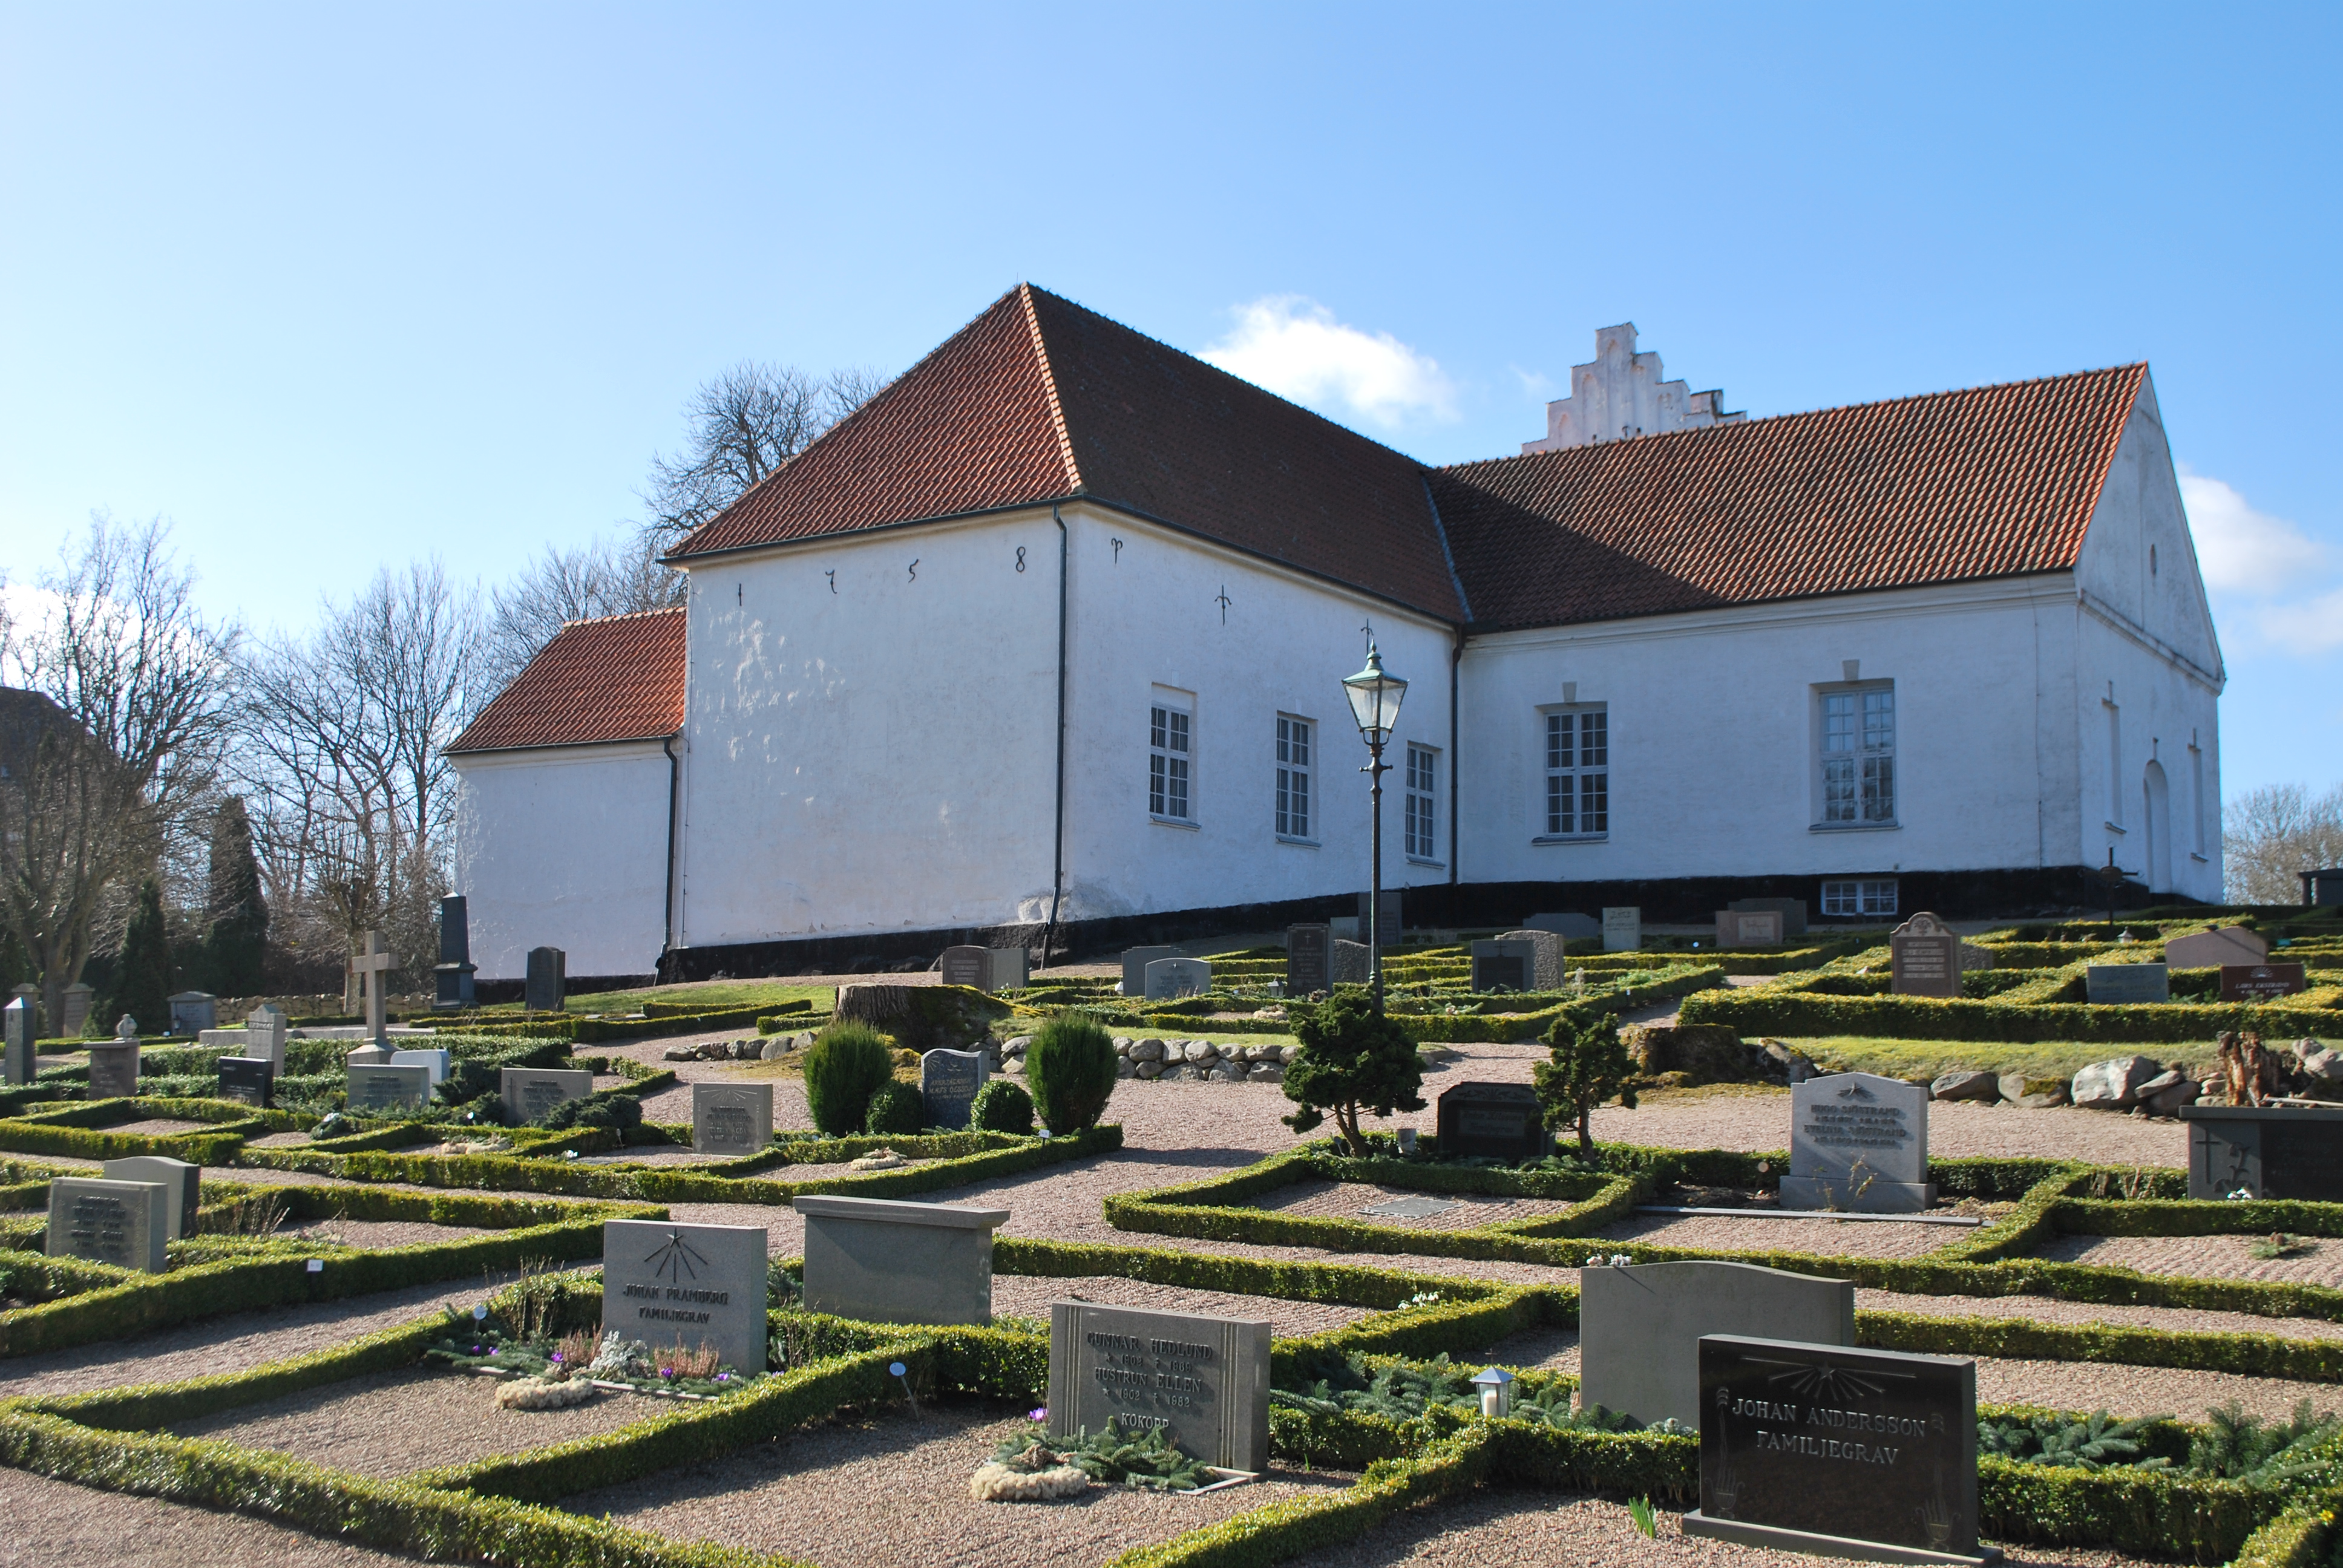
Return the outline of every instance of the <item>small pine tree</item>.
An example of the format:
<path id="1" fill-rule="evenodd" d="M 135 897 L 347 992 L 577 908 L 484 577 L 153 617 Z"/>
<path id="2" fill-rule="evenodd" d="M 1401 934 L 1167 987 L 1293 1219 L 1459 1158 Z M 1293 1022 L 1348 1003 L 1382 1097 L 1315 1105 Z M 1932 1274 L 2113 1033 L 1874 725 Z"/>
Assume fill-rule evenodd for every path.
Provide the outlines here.
<path id="1" fill-rule="evenodd" d="M 1615 1020 L 1605 1017 L 1574 1028 L 1566 1016 L 1557 1020 L 1544 1037 L 1550 1049 L 1550 1060 L 1534 1068 L 1534 1086 L 1545 1109 L 1545 1125 L 1557 1130 L 1575 1125 L 1581 1157 L 1591 1157 L 1594 1149 L 1590 1125 L 1593 1108 L 1615 1095 L 1622 1105 L 1632 1109 L 1637 1103 L 1632 1081 L 1636 1067 L 1620 1040 Z"/>
<path id="2" fill-rule="evenodd" d="M 136 1020 L 140 1032 L 151 1034 L 168 1030 L 172 973 L 169 945 L 158 881 L 150 876 L 141 883 L 136 905 L 101 1005 L 92 1010 L 85 1033 L 93 1036 L 112 1035 L 116 1020 L 126 1014 Z"/>
<path id="3" fill-rule="evenodd" d="M 1356 1156 L 1369 1152 L 1359 1121 L 1363 1111 L 1387 1118 L 1396 1110 L 1421 1111 L 1422 1067 L 1414 1044 L 1399 1023 L 1377 1010 L 1367 992 L 1345 988 L 1315 1008 L 1289 1004 L 1301 1057 L 1284 1069 L 1283 1092 L 1302 1108 L 1282 1120 L 1299 1134 L 1314 1130 L 1331 1111 L 1348 1149 Z"/>
<path id="4" fill-rule="evenodd" d="M 1091 1018 L 1069 1011 L 1048 1020 L 1035 1033 L 1024 1057 L 1031 1096 L 1051 1134 L 1063 1137 L 1093 1126 L 1103 1113 L 1117 1081 L 1116 1056 L 1111 1034 Z"/>
<path id="5" fill-rule="evenodd" d="M 867 1025 L 846 1020 L 822 1030 L 806 1053 L 803 1070 L 809 1113 L 819 1130 L 834 1138 L 862 1132 L 872 1095 L 893 1077 L 893 1054 L 885 1038 Z"/>
<path id="6" fill-rule="evenodd" d="M 205 988 L 222 996 L 247 997 L 259 994 L 264 985 L 264 965 L 269 919 L 247 816 L 241 796 L 229 796 L 214 819 L 210 839 L 208 884 L 206 913 L 209 923 L 203 939 L 201 971 Z"/>

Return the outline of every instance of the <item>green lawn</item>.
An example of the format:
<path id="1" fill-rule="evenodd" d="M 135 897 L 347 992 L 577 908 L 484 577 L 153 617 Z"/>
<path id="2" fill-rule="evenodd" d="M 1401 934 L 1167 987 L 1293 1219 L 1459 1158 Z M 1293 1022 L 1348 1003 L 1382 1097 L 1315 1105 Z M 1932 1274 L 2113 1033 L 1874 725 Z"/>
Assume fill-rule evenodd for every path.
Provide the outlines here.
<path id="1" fill-rule="evenodd" d="M 835 987 L 781 980 L 743 980 L 693 982 L 627 990 L 578 994 L 568 997 L 567 1010 L 573 1013 L 624 1013 L 635 1011 L 649 1001 L 714 1010 L 754 1006 L 765 1007 L 783 1001 L 809 999 L 816 1012 L 828 1012 L 835 1004 Z"/>
<path id="2" fill-rule="evenodd" d="M 1831 1070 L 1865 1071 L 1909 1080 L 1926 1080 L 1953 1070 L 1984 1070 L 2001 1073 L 2022 1072 L 2032 1078 L 2068 1077 L 2091 1063 L 2137 1053 L 2167 1061 L 2185 1060 L 2209 1071 L 2210 1044 L 2118 1046 L 2054 1042 L 2020 1043 L 1916 1040 L 1875 1037 L 1825 1037 L 1802 1039 L 1785 1038 L 1783 1042 Z"/>

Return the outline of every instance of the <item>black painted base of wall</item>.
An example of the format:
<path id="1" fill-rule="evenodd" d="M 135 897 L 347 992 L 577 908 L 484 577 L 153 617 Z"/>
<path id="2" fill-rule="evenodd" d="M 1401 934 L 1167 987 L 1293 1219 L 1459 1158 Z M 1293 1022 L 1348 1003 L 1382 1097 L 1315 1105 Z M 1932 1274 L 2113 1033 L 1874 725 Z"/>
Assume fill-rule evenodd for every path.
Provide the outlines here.
<path id="1" fill-rule="evenodd" d="M 660 983 L 657 974 L 565 977 L 566 995 L 580 995 L 644 988 Z M 526 979 L 517 978 L 508 980 L 475 980 L 475 1000 L 481 1004 L 516 1002 L 525 1000 Z"/>
<path id="2" fill-rule="evenodd" d="M 1403 895 L 1403 923 L 1408 929 L 1508 929 L 1540 912 L 1579 912 L 1598 918 L 1604 906 L 1638 906 L 1650 924 L 1704 924 L 1734 900 L 1763 897 L 1805 899 L 1811 929 L 1882 924 L 1881 917 L 1834 920 L 1821 915 L 1819 878 L 1788 876 L 1598 882 L 1507 882 L 1411 888 Z M 671 950 L 661 961 L 659 981 L 923 970 L 950 945 L 1027 946 L 1039 953 L 1046 930 L 1041 924 L 1014 924 L 701 947 Z M 2075 868 L 1897 873 L 1900 920 L 1924 909 L 1948 919 L 2051 919 L 2084 916 L 2108 909 L 2104 886 Z M 1174 943 L 1281 929 L 1289 924 L 1361 913 L 1363 893 L 1109 918 L 1060 925 L 1041 962 L 1057 963 L 1104 960 L 1130 946 Z M 2127 884 L 2116 894 L 2117 910 L 2195 902 Z M 618 989 L 570 981 L 569 990 Z"/>

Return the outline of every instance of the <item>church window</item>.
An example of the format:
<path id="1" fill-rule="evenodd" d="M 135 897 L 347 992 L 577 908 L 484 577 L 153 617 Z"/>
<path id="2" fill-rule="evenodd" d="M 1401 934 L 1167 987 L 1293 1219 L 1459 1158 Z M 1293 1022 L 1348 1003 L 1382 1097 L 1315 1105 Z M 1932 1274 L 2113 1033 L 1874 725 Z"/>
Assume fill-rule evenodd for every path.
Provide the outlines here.
<path id="1" fill-rule="evenodd" d="M 1161 694 L 1151 708 L 1149 802 L 1151 816 L 1182 824 L 1192 820 L 1192 714 Z"/>
<path id="2" fill-rule="evenodd" d="M 1821 885 L 1823 915 L 1844 917 L 1892 916 L 1898 912 L 1897 880 L 1892 878 L 1825 880 Z"/>
<path id="3" fill-rule="evenodd" d="M 1276 781 L 1274 811 L 1275 831 L 1279 837 L 1305 840 L 1311 839 L 1311 772 L 1312 766 L 1312 721 L 1282 714 L 1276 719 Z"/>
<path id="4" fill-rule="evenodd" d="M 1594 705 L 1544 712 L 1545 838 L 1602 836 L 1608 832 L 1608 732 L 1606 706 Z"/>
<path id="5" fill-rule="evenodd" d="M 1438 752 L 1432 749 L 1410 744 L 1406 753 L 1404 807 L 1404 852 L 1412 859 L 1429 861 L 1436 858 L 1435 808 Z"/>
<path id="6" fill-rule="evenodd" d="M 1827 826 L 1885 825 L 1896 822 L 1896 722 L 1894 688 L 1890 683 L 1827 690 L 1821 693 L 1821 821 Z"/>

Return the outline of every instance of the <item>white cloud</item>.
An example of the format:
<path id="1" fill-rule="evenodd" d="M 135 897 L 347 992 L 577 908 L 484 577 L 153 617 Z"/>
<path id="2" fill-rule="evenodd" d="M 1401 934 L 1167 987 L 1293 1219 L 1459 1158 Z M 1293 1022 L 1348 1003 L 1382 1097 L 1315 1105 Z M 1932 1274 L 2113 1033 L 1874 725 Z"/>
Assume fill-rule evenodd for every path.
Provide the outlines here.
<path id="1" fill-rule="evenodd" d="M 1517 366 L 1508 367 L 1520 384 L 1523 396 L 1530 400 L 1543 404 L 1555 399 L 1562 391 L 1561 387 L 1543 372 L 1524 369 Z"/>
<path id="2" fill-rule="evenodd" d="M 2179 468 L 2179 481 L 2202 575 L 2208 589 L 2263 594 L 2280 592 L 2307 572 L 2323 572 L 2329 551 L 2291 523 L 2256 510 L 2236 488 L 2219 479 L 2193 472 L 2183 464 Z"/>
<path id="3" fill-rule="evenodd" d="M 1395 428 L 1420 417 L 1443 421 L 1458 418 L 1454 387 L 1434 360 L 1415 351 L 1388 333 L 1371 334 L 1338 322 L 1331 310 L 1302 296 L 1265 297 L 1236 309 L 1237 326 L 1227 337 L 1203 352 L 1204 359 L 1282 396 L 1310 405 L 1336 404 L 1385 428 Z"/>
<path id="4" fill-rule="evenodd" d="M 2343 647 L 2343 589 L 2335 589 L 2306 601 L 2268 605 L 2260 610 L 2257 618 L 2258 629 L 2267 638 L 2298 654 L 2321 653 Z"/>

